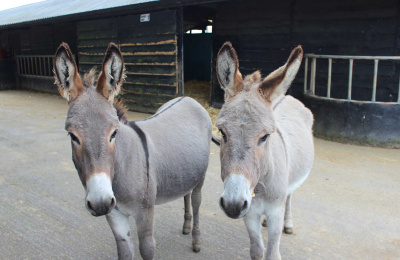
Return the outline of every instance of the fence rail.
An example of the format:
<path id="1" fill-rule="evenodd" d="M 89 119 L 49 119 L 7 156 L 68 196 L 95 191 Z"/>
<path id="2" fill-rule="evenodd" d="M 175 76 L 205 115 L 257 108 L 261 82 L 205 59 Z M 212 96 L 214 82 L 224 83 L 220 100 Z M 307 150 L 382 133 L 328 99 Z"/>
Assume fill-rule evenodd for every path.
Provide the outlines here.
<path id="1" fill-rule="evenodd" d="M 53 71 L 52 73 L 54 59 L 54 55 L 17 55 L 17 67 L 18 71 L 17 71 L 19 76 L 28 76 L 48 78 L 53 78 Z"/>
<path id="2" fill-rule="evenodd" d="M 349 60 L 349 72 L 347 98 L 346 100 L 354 100 L 352 96 L 353 68 L 354 60 L 374 60 L 374 73 L 372 85 L 372 91 L 371 102 L 376 102 L 377 81 L 378 77 L 378 69 L 379 61 L 400 61 L 400 56 L 352 56 L 330 55 L 324 55 L 306 54 L 305 56 L 304 89 L 304 93 L 316 96 L 315 92 L 316 78 L 316 73 L 317 59 L 328 59 L 328 66 L 327 89 L 326 98 L 331 99 L 331 93 L 332 71 L 332 60 L 338 59 L 341 60 Z M 310 77 L 310 83 L 308 86 L 308 69 L 309 59 L 311 60 Z M 398 98 L 396 103 L 400 103 L 400 80 L 399 78 Z"/>

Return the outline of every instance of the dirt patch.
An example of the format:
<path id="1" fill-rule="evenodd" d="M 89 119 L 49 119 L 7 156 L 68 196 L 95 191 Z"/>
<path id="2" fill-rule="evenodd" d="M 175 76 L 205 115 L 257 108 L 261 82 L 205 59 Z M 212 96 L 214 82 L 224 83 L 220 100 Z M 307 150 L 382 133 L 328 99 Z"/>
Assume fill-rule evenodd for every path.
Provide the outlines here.
<path id="1" fill-rule="evenodd" d="M 210 93 L 211 89 L 210 82 L 199 81 L 195 80 L 192 80 L 190 81 L 185 82 L 185 96 L 187 96 L 191 97 L 201 104 L 207 111 L 212 121 L 213 127 L 213 133 L 218 135 L 219 131 L 215 125 L 216 118 L 217 119 L 220 112 L 220 109 L 215 108 L 209 105 Z"/>

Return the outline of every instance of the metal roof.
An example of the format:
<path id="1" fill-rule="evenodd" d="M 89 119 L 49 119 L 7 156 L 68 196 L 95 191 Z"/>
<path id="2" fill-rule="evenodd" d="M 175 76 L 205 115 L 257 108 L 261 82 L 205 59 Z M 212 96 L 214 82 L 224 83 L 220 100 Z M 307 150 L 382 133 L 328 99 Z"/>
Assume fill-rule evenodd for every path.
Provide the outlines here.
<path id="1" fill-rule="evenodd" d="M 15 24 L 63 16 L 67 15 L 76 14 L 99 10 L 138 4 L 157 1 L 160 0 L 95 0 L 97 1 L 89 0 L 48 0 L 46 1 L 40 2 L 0 11 L 0 26 Z"/>

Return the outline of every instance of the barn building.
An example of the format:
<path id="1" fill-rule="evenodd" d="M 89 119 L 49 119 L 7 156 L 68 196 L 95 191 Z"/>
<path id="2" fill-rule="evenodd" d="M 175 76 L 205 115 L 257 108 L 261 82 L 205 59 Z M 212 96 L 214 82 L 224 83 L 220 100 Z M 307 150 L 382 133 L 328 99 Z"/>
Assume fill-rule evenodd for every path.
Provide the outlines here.
<path id="1" fill-rule="evenodd" d="M 52 77 L 52 60 L 56 49 L 62 41 L 67 42 L 76 56 L 80 72 L 87 72 L 92 66 L 100 65 L 108 42 L 118 43 L 125 57 L 127 77 L 122 96 L 129 108 L 143 112 L 154 112 L 160 105 L 177 96 L 184 95 L 184 82 L 188 79 L 209 81 L 211 90 L 210 103 L 219 108 L 223 103 L 223 94 L 216 79 L 215 70 L 216 55 L 221 45 L 227 40 L 231 41 L 239 56 L 241 73 L 245 75 L 259 69 L 264 76 L 285 63 L 292 48 L 301 44 L 306 55 L 299 73 L 289 93 L 305 102 L 315 115 L 315 135 L 333 140 L 381 146 L 400 147 L 399 78 L 398 56 L 400 48 L 400 0 L 340 0 L 336 1 L 290 0 L 275 1 L 261 0 L 163 0 L 127 0 L 105 1 L 72 0 L 68 1 L 49 0 L 0 12 L 0 89 L 29 89 L 50 92 L 56 92 Z"/>

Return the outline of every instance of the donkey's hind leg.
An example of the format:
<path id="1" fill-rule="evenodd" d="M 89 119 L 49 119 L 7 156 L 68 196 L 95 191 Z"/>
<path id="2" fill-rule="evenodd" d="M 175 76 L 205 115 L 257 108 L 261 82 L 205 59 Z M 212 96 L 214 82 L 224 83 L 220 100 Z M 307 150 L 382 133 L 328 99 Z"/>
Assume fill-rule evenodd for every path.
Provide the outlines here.
<path id="1" fill-rule="evenodd" d="M 201 189 L 203 185 L 204 181 L 204 177 L 192 191 L 191 199 L 193 211 L 193 218 L 192 241 L 193 251 L 197 253 L 198 252 L 200 251 L 200 247 L 201 243 L 200 238 L 199 217 L 199 209 L 201 202 Z"/>
<path id="2" fill-rule="evenodd" d="M 284 223 L 284 233 L 289 234 L 293 234 L 293 227 L 291 211 L 291 194 L 290 194 L 287 196 L 285 208 Z"/>
<path id="3" fill-rule="evenodd" d="M 183 235 L 187 235 L 190 233 L 192 216 L 190 208 L 190 202 L 191 192 L 188 193 L 188 194 L 184 196 L 184 209 L 185 211 L 184 216 L 184 220 L 183 229 L 182 231 Z"/>

